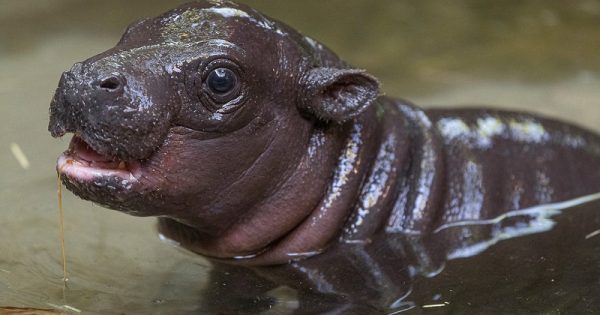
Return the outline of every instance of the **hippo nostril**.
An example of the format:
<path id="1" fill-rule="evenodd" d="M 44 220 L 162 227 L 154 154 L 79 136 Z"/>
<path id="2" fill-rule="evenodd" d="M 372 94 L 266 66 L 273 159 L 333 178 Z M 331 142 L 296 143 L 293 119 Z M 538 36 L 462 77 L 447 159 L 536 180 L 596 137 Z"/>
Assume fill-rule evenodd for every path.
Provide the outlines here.
<path id="1" fill-rule="evenodd" d="M 124 80 L 119 76 L 111 76 L 100 80 L 99 88 L 100 86 L 100 88 L 110 92 L 115 91 L 116 91 L 122 88 L 124 84 Z"/>

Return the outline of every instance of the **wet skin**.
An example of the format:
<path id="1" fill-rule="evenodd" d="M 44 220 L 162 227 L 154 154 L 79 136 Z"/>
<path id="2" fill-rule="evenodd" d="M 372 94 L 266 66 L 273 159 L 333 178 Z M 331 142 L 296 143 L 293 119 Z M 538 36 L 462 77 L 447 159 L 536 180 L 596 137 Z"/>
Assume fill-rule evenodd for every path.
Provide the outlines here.
<path id="1" fill-rule="evenodd" d="M 321 44 L 247 7 L 229 2 L 199 1 L 131 25 L 116 47 L 82 62 L 63 74 L 50 108 L 49 130 L 54 137 L 74 133 L 69 150 L 59 158 L 57 169 L 66 187 L 82 198 L 136 216 L 159 216 L 159 233 L 191 251 L 210 257 L 217 266 L 212 283 L 237 281 L 233 274 L 243 274 L 256 284 L 239 286 L 241 296 L 254 297 L 282 284 L 298 289 L 303 305 L 315 305 L 313 297 L 329 297 L 335 305 L 333 312 L 371 312 L 394 308 L 394 302 L 407 293 L 412 272 L 408 266 L 420 256 L 418 237 L 460 222 L 492 219 L 511 210 L 568 200 L 600 191 L 600 137 L 588 131 L 568 124 L 527 114 L 484 109 L 424 110 L 402 100 L 379 96 L 379 82 L 366 72 L 349 66 Z M 442 260 L 446 253 L 443 245 L 433 255 Z M 214 287 L 210 294 L 225 294 Z"/>

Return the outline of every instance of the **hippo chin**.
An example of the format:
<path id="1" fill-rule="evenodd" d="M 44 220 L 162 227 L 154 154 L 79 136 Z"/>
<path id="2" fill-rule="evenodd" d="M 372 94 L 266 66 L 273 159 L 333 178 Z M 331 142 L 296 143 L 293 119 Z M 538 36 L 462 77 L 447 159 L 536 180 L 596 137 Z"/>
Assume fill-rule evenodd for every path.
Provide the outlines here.
<path id="1" fill-rule="evenodd" d="M 50 107 L 49 130 L 54 137 L 74 133 L 69 149 L 59 158 L 57 169 L 66 187 L 80 197 L 135 216 L 158 216 L 160 233 L 192 251 L 212 258 L 216 264 L 243 264 L 254 270 L 272 270 L 293 280 L 278 282 L 298 288 L 297 282 L 309 291 L 357 302 L 367 295 L 387 307 L 405 293 L 408 271 L 400 267 L 410 258 L 395 240 L 426 235 L 445 225 L 495 218 L 511 210 L 568 200 L 600 191 L 600 137 L 578 127 L 527 114 L 481 109 L 423 110 L 407 102 L 380 96 L 378 80 L 364 71 L 350 67 L 324 46 L 246 6 L 224 1 L 201 1 L 187 4 L 155 18 L 142 20 L 131 25 L 115 47 L 78 64 L 63 74 Z M 379 280 L 360 289 L 342 276 L 353 273 Z M 323 265 L 332 260 L 338 266 Z M 264 292 L 275 285 L 263 285 Z"/>

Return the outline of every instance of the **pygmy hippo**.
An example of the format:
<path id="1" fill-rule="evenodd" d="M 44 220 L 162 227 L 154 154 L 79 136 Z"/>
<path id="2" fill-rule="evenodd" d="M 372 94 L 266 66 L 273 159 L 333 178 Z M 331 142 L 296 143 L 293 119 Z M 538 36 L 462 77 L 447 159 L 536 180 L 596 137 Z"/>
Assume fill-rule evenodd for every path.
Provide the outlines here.
<path id="1" fill-rule="evenodd" d="M 281 284 L 297 289 L 302 303 L 318 295 L 338 302 L 332 313 L 354 312 L 364 314 L 394 309 L 405 294 L 410 276 L 428 268 L 418 238 L 455 223 L 492 219 L 511 210 L 568 200 L 600 191 L 600 137 L 582 128 L 528 114 L 487 109 L 423 110 L 406 101 L 380 96 L 379 81 L 365 71 L 351 67 L 318 42 L 250 8 L 227 1 L 198 1 L 132 24 L 115 47 L 76 65 L 62 75 L 50 108 L 49 130 L 54 138 L 74 133 L 69 149 L 59 157 L 57 169 L 66 187 L 82 198 L 136 216 L 157 216 L 161 235 L 198 254 L 207 256 L 229 273 L 216 271 L 216 282 L 236 281 L 231 274 L 253 271 L 257 285 L 243 287 L 244 294 L 251 299 Z M 442 242 L 433 255 L 446 256 Z"/>

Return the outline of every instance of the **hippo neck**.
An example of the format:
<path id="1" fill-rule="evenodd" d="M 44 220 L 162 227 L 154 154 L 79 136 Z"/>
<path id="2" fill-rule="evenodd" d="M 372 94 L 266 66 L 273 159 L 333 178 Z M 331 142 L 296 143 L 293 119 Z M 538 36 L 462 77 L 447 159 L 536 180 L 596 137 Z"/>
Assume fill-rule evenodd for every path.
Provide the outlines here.
<path id="1" fill-rule="evenodd" d="M 291 260 L 304 258 L 320 253 L 339 233 L 357 202 L 360 190 L 376 156 L 376 151 L 385 130 L 377 112 L 377 108 L 373 107 L 364 113 L 350 124 L 346 126 L 345 130 L 335 136 L 343 143 L 335 157 L 335 164 L 331 167 L 329 173 L 333 175 L 328 178 L 328 183 L 321 191 L 319 202 L 311 208 L 309 213 L 282 237 L 268 247 L 260 255 L 239 261 L 240 263 L 258 265 L 269 265 L 289 262 Z M 304 189 L 299 186 L 298 191 Z"/>
<path id="2" fill-rule="evenodd" d="M 247 261 L 251 264 L 260 265 L 278 264 L 319 254 L 336 239 L 341 243 L 360 244 L 370 243 L 378 232 L 418 234 L 427 232 L 430 228 L 442 195 L 441 182 L 443 175 L 443 152 L 439 138 L 424 111 L 408 103 L 394 102 L 382 97 L 374 109 L 364 114 L 354 122 L 351 132 L 346 136 L 345 146 L 338 158 L 338 163 L 326 193 L 319 204 L 304 221 L 262 254 Z"/>

